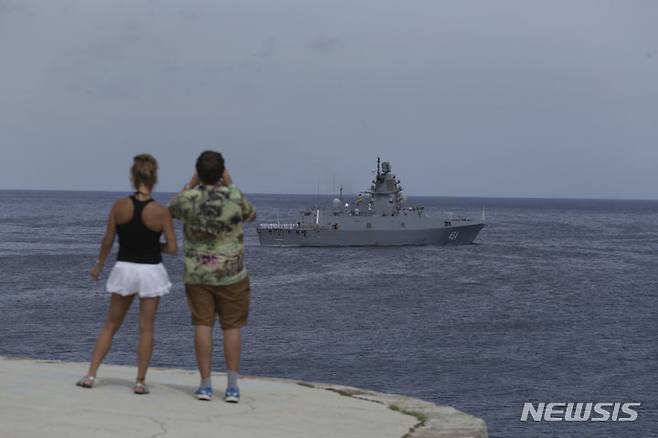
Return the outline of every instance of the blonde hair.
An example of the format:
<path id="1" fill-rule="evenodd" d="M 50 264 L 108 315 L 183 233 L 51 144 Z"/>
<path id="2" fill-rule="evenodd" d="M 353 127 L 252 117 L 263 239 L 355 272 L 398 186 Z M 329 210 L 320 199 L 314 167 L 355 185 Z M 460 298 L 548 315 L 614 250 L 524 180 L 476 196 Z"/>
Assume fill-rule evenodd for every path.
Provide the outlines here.
<path id="1" fill-rule="evenodd" d="M 131 169 L 132 184 L 137 190 L 141 184 L 149 188 L 149 190 L 153 188 L 157 182 L 157 177 L 158 165 L 156 160 L 151 154 L 139 154 L 134 157 Z"/>

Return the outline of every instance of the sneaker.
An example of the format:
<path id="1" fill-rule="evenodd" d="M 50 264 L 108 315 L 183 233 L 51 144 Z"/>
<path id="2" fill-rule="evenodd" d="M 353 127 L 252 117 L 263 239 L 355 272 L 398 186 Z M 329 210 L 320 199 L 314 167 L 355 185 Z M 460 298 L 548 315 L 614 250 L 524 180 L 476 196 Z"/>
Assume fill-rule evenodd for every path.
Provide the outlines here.
<path id="1" fill-rule="evenodd" d="M 198 400 L 209 401 L 213 398 L 213 391 L 211 387 L 199 387 L 199 389 L 194 393 L 196 397 Z"/>
<path id="2" fill-rule="evenodd" d="M 231 403 L 238 403 L 240 398 L 240 393 L 238 388 L 237 387 L 233 387 L 231 388 L 227 388 L 224 398 L 225 401 Z"/>

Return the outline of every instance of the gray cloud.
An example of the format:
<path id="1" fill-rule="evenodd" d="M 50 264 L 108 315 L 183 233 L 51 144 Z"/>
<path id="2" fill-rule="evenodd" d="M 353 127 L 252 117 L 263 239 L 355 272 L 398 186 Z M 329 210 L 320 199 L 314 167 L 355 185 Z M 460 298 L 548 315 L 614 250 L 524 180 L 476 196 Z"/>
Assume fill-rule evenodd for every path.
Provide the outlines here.
<path id="1" fill-rule="evenodd" d="M 331 52 L 342 46 L 342 42 L 338 38 L 330 36 L 323 35 L 312 38 L 306 46 L 315 51 L 324 52 Z"/>

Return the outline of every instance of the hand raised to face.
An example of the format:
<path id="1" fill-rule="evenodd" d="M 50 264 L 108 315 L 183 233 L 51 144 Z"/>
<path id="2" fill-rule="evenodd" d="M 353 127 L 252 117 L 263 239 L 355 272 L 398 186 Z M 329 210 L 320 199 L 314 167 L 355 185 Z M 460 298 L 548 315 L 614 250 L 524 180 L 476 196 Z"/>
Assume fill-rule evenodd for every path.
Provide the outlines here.
<path id="1" fill-rule="evenodd" d="M 200 180 L 197 173 L 195 172 L 188 183 L 187 186 L 191 188 L 195 187 L 200 184 Z"/>
<path id="2" fill-rule="evenodd" d="M 229 172 L 228 169 L 225 168 L 222 177 L 221 184 L 227 186 L 233 184 L 233 182 Z"/>

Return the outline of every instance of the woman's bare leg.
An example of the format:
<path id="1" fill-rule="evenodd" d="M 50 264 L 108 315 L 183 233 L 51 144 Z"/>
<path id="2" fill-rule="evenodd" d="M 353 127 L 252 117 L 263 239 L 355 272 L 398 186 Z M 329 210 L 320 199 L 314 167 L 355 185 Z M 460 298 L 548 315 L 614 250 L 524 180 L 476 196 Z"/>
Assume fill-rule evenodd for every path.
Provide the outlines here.
<path id="1" fill-rule="evenodd" d="M 154 328 L 155 318 L 160 299 L 158 296 L 154 298 L 144 298 L 140 299 L 139 334 L 138 359 L 138 367 L 137 382 L 144 382 L 153 351 L 154 343 Z"/>
<path id="2" fill-rule="evenodd" d="M 95 376 L 100 365 L 105 357 L 111 346 L 113 337 L 121 326 L 124 318 L 134 298 L 134 295 L 126 296 L 122 296 L 112 292 L 110 304 L 106 320 L 97 339 L 88 372 L 88 376 Z"/>

